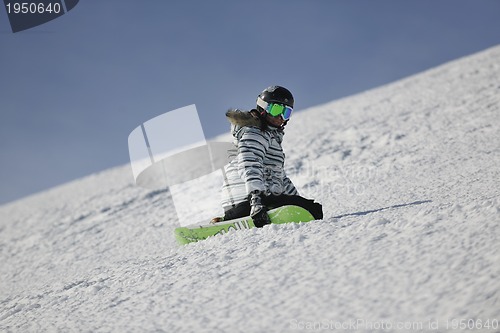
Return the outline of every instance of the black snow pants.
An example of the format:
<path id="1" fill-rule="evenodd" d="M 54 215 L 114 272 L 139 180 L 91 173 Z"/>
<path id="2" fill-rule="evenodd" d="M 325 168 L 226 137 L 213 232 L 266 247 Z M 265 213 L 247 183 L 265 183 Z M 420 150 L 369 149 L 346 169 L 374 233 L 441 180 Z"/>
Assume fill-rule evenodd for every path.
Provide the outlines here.
<path id="1" fill-rule="evenodd" d="M 297 195 L 283 195 L 275 195 L 263 196 L 262 202 L 269 210 L 275 208 L 287 205 L 294 205 L 299 206 L 309 211 L 313 216 L 317 220 L 322 219 L 323 217 L 322 205 L 313 201 L 302 197 Z M 249 214 L 251 209 L 249 201 L 244 201 L 225 211 L 224 219 L 225 221 L 243 217 L 251 215 Z"/>

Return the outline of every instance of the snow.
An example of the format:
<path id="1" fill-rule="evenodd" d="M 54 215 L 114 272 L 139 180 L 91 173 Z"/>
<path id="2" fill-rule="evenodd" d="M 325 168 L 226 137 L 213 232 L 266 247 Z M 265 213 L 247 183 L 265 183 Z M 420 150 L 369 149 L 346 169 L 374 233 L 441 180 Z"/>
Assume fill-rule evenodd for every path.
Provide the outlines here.
<path id="1" fill-rule="evenodd" d="M 308 223 L 267 227 L 230 233 L 186 246 L 177 246 L 172 233 L 177 223 L 171 192 L 145 190 L 134 185 L 130 165 L 111 169 L 0 207 L 0 330 L 10 332 L 67 331 L 118 332 L 282 332 L 327 330 L 384 331 L 443 331 L 462 320 L 494 324 L 500 317 L 500 45 L 405 79 L 350 97 L 296 113 L 287 127 L 285 142 L 288 174 L 305 196 L 313 196 L 324 205 L 325 220 Z M 215 183 L 211 191 L 219 191 Z"/>

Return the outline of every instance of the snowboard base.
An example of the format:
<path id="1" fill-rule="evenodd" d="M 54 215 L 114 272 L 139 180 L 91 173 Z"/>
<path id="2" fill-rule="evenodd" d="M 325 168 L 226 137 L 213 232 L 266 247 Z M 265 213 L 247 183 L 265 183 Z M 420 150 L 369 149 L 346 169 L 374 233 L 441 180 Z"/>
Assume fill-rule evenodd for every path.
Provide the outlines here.
<path id="1" fill-rule="evenodd" d="M 206 238 L 220 234 L 224 234 L 232 230 L 250 229 L 255 227 L 254 223 L 251 217 L 244 217 L 242 218 L 210 224 L 200 225 L 194 225 L 176 228 L 174 232 L 178 243 L 182 245 L 206 239 Z M 272 224 L 294 223 L 314 221 L 314 218 L 311 213 L 302 207 L 292 205 L 288 205 L 269 210 L 268 215 Z"/>

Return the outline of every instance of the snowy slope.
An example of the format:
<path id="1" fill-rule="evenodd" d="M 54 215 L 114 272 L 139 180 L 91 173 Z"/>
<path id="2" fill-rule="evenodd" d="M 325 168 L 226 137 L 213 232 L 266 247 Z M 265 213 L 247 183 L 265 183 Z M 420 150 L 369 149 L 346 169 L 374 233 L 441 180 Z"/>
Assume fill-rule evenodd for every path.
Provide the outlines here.
<path id="1" fill-rule="evenodd" d="M 172 232 L 176 220 L 169 191 L 151 192 L 134 186 L 129 165 L 102 172 L 0 208 L 0 331 L 25 332 L 51 331 L 134 332 L 281 332 L 337 329 L 365 331 L 384 330 L 403 331 L 406 324 L 419 331 L 445 330 L 461 319 L 495 323 L 500 317 L 500 46 L 370 91 L 296 113 L 286 130 L 285 145 L 289 175 L 304 195 L 313 196 L 324 204 L 326 220 L 297 225 L 273 226 L 238 232 L 183 247 L 176 246 Z"/>

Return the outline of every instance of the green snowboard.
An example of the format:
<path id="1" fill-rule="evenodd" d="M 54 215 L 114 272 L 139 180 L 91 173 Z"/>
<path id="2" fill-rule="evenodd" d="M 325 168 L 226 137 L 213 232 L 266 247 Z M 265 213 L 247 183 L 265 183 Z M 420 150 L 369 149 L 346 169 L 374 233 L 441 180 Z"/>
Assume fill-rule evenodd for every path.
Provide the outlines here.
<path id="1" fill-rule="evenodd" d="M 224 234 L 232 230 L 250 229 L 255 227 L 255 226 L 251 217 L 242 218 L 210 224 L 202 225 L 192 225 L 185 227 L 179 227 L 175 229 L 175 236 L 178 242 L 182 245 L 192 242 L 196 242 L 218 234 Z M 307 222 L 314 220 L 314 218 L 310 212 L 303 208 L 298 206 L 289 205 L 276 208 L 269 211 L 268 214 L 272 223 L 275 224 Z"/>

